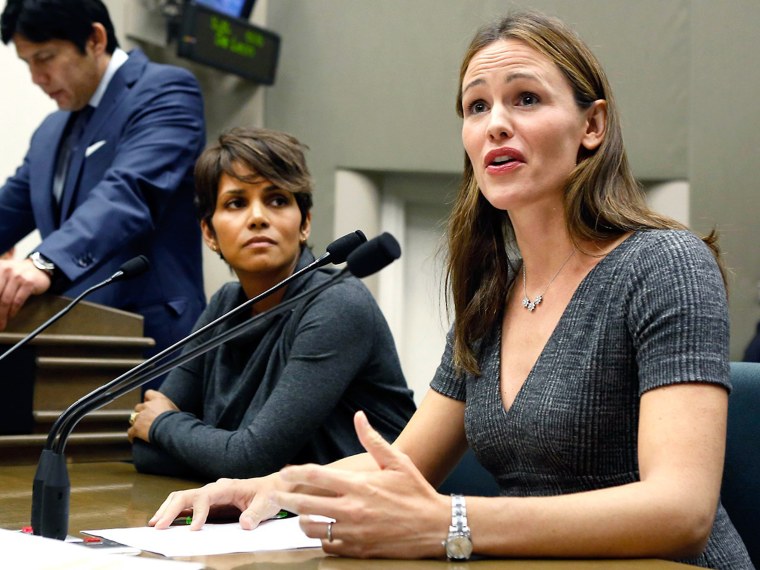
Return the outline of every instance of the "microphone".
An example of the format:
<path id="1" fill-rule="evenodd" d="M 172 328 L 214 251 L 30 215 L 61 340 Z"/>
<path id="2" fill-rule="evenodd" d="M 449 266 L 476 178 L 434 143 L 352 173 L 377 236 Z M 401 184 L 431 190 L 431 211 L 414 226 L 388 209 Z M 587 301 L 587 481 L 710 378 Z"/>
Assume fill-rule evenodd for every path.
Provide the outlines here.
<path id="1" fill-rule="evenodd" d="M 21 347 L 25 345 L 65 315 L 84 298 L 93 292 L 112 283 L 137 276 L 147 271 L 150 265 L 149 261 L 144 255 L 140 255 L 125 262 L 115 273 L 105 280 L 90 287 L 74 299 L 65 307 L 27 335 L 0 356 L 0 362 Z"/>
<path id="2" fill-rule="evenodd" d="M 357 230 L 352 233 L 347 234 L 337 239 L 326 247 L 326 253 L 318 259 L 328 258 L 329 262 L 336 265 L 345 262 L 348 256 L 354 252 L 358 248 L 368 240 L 365 235 L 361 230 Z"/>
<path id="3" fill-rule="evenodd" d="M 68 529 L 68 520 L 70 485 L 63 451 L 69 434 L 84 415 L 107 404 L 123 394 L 163 374 L 179 364 L 156 366 L 157 362 L 213 327 L 237 314 L 283 287 L 302 275 L 330 263 L 343 263 L 351 252 L 368 240 L 362 231 L 357 230 L 338 239 L 328 245 L 324 254 L 308 265 L 266 291 L 221 316 L 108 383 L 94 390 L 71 405 L 58 417 L 52 426 L 40 457 L 33 485 L 31 524 L 34 533 L 47 537 L 65 539 Z"/>
<path id="4" fill-rule="evenodd" d="M 362 278 L 368 276 L 378 271 L 400 257 L 401 253 L 400 247 L 396 239 L 389 232 L 384 233 L 371 240 L 361 247 L 350 253 L 347 258 L 348 269 L 355 277 Z"/>

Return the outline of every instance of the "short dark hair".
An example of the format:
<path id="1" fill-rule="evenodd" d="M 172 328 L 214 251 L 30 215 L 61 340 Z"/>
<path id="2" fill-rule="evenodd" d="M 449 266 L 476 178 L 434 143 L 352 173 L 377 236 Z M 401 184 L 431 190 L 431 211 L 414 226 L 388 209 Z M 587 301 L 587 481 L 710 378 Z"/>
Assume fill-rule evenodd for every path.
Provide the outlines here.
<path id="1" fill-rule="evenodd" d="M 194 173 L 196 191 L 195 202 L 199 219 L 206 222 L 212 228 L 211 221 L 216 205 L 219 183 L 223 173 L 245 182 L 263 178 L 280 188 L 293 194 L 301 214 L 301 226 L 305 225 L 307 215 L 313 204 L 312 196 L 313 182 L 305 160 L 304 151 L 309 148 L 290 134 L 263 128 L 237 127 L 221 133 L 217 141 L 206 148 L 196 162 Z M 251 174 L 242 178 L 234 168 L 236 164 L 248 169 Z"/>
<path id="2" fill-rule="evenodd" d="M 81 53 L 85 53 L 87 40 L 91 37 L 93 23 L 103 24 L 107 34 L 106 52 L 111 54 L 118 46 L 114 28 L 107 9 L 101 0 L 9 0 L 0 19 L 0 31 L 3 43 L 8 44 L 16 33 L 32 42 L 39 43 L 55 39 L 71 41 Z"/>

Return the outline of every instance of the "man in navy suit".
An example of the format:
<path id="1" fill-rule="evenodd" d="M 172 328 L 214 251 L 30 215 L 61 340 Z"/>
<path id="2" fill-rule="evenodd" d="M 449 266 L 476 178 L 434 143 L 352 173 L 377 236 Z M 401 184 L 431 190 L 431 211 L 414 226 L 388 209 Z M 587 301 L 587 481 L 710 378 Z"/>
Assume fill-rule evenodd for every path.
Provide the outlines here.
<path id="1" fill-rule="evenodd" d="M 199 225 L 194 212 L 192 168 L 205 142 L 202 97 L 197 82 L 190 72 L 176 67 L 151 63 L 139 49 L 127 54 L 119 48 L 109 15 L 101 0 L 8 0 L 0 25 L 4 44 L 12 40 L 19 57 L 28 64 L 33 82 L 54 100 L 60 110 L 49 115 L 36 130 L 22 165 L 0 188 L 0 251 L 7 250 L 36 227 L 43 242 L 24 260 L 0 260 L 0 331 L 30 297 L 48 291 L 73 296 L 113 274 L 123 262 L 141 253 L 150 258 L 151 269 L 140 277 L 104 287 L 87 299 L 144 315 L 145 335 L 155 339 L 159 351 L 188 333 L 204 306 Z"/>

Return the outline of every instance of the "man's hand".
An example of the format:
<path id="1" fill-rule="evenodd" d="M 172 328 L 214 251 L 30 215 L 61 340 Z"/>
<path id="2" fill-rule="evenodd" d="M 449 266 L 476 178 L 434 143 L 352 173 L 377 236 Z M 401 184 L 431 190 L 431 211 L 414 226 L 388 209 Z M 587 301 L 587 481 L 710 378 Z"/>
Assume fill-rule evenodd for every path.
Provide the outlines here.
<path id="1" fill-rule="evenodd" d="M 9 320 L 15 316 L 30 296 L 42 294 L 50 288 L 51 280 L 47 273 L 35 267 L 29 259 L 22 260 L 0 260 L 0 331 L 5 329 Z"/>

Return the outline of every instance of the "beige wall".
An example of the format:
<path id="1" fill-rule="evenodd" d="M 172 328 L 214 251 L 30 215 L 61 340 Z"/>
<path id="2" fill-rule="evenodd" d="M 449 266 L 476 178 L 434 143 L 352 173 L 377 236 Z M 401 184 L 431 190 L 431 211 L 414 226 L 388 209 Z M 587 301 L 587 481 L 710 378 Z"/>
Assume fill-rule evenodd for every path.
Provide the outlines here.
<path id="1" fill-rule="evenodd" d="M 516 2 L 491 0 L 259 0 L 253 19 L 283 36 L 281 59 L 276 85 L 266 89 L 174 57 L 172 49 L 129 37 L 143 26 L 133 24 L 144 8 L 157 2 L 138 0 L 106 0 L 125 46 L 142 45 L 153 59 L 175 62 L 194 70 L 204 89 L 209 137 L 235 124 L 262 124 L 292 132 L 312 147 L 308 158 L 317 183 L 313 240 L 318 250 L 332 239 L 336 220 L 334 184 L 337 171 L 450 174 L 460 171 L 462 157 L 458 121 L 453 109 L 459 59 L 476 26 L 510 8 L 532 7 L 558 15 L 578 30 L 600 57 L 608 71 L 621 108 L 629 154 L 637 176 L 649 183 L 674 179 L 686 181 L 690 187 L 688 210 L 693 227 L 702 233 L 718 225 L 731 275 L 732 358 L 739 358 L 760 316 L 756 285 L 760 278 L 760 251 L 755 221 L 760 207 L 756 183 L 760 179 L 759 142 L 760 106 L 754 101 L 760 89 L 760 64 L 755 54 L 756 32 L 760 25 L 760 4 L 755 0 L 547 0 Z M 12 173 L 25 151 L 32 129 L 53 106 L 29 81 L 25 68 L 15 58 L 15 49 L 0 46 L 0 70 L 5 88 L 0 97 L 0 178 Z M 208 258 L 207 290 L 211 292 L 230 275 L 218 261 Z M 155 26 L 156 14 L 146 16 Z"/>
<path id="2" fill-rule="evenodd" d="M 760 26 L 760 3 L 755 0 L 703 1 L 691 2 L 691 16 L 689 106 L 689 176 L 692 188 L 691 215 L 693 228 L 704 233 L 716 226 L 721 234 L 721 243 L 729 271 L 732 357 L 738 358 L 752 335 L 760 315 L 757 284 L 760 280 L 760 104 L 757 97 L 760 92 L 760 60 L 757 56 L 757 39 Z"/>
<path id="3" fill-rule="evenodd" d="M 739 358 L 760 316 L 755 285 L 760 278 L 760 251 L 754 222 L 760 207 L 755 186 L 760 177 L 760 162 L 752 156 L 758 151 L 759 106 L 754 100 L 760 84 L 754 37 L 760 23 L 760 4 L 753 0 L 545 0 L 518 3 L 497 0 L 279 0 L 269 5 L 268 26 L 283 36 L 282 58 L 276 84 L 267 93 L 265 121 L 268 126 L 293 132 L 312 147 L 309 160 L 317 182 L 314 238 L 322 246 L 332 238 L 334 212 L 351 204 L 334 204 L 335 173 L 337 169 L 379 172 L 455 173 L 461 169 L 462 155 L 458 121 L 453 108 L 459 62 L 467 42 L 478 25 L 510 8 L 535 8 L 559 16 L 579 31 L 606 66 L 620 106 L 629 156 L 637 176 L 649 184 L 667 180 L 686 180 L 690 189 L 688 211 L 696 231 L 705 232 L 717 224 L 722 233 L 726 259 L 734 274 L 731 278 L 732 358 Z"/>

